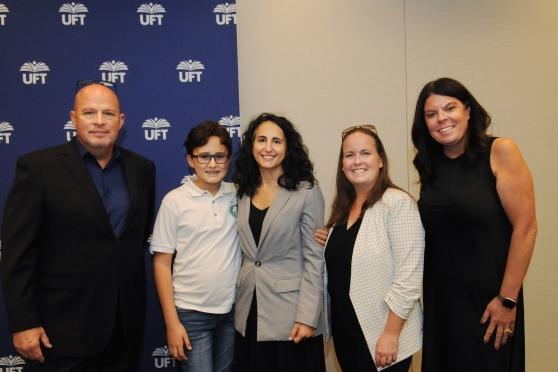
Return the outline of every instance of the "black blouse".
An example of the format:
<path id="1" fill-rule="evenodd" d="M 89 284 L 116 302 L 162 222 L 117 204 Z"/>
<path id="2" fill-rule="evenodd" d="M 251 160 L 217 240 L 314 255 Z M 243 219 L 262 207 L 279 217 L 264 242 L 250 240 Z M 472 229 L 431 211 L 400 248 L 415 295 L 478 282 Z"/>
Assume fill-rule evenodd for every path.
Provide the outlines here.
<path id="1" fill-rule="evenodd" d="M 249 224 L 256 244 L 258 246 L 264 219 L 269 207 L 261 210 L 256 207 L 250 202 Z"/>
<path id="2" fill-rule="evenodd" d="M 362 220 L 358 219 L 348 230 L 345 225 L 338 225 L 334 227 L 325 250 L 325 257 L 328 274 L 328 290 L 331 300 L 332 322 L 334 337 L 336 332 L 341 332 L 347 337 L 358 339 L 362 337 L 362 332 L 355 312 L 349 296 L 351 273 L 351 265 L 353 250 L 357 235 L 361 225 Z"/>

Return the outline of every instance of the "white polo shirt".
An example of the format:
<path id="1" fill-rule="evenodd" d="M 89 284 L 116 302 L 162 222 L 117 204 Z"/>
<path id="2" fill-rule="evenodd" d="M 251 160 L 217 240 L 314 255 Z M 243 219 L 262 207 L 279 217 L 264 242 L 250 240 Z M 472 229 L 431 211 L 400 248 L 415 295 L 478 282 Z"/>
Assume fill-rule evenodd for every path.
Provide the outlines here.
<path id="1" fill-rule="evenodd" d="M 233 184 L 228 182 L 221 182 L 219 190 L 214 197 L 210 192 L 202 190 L 195 185 L 196 175 L 188 177 L 184 184 L 165 195 L 158 213 L 150 245 L 150 252 L 176 253 L 173 269 L 174 304 L 179 308 L 217 314 L 223 314 L 230 311 L 234 301 L 236 280 L 241 264 L 241 253 L 239 247 L 237 223 L 237 205 L 236 190 Z"/>

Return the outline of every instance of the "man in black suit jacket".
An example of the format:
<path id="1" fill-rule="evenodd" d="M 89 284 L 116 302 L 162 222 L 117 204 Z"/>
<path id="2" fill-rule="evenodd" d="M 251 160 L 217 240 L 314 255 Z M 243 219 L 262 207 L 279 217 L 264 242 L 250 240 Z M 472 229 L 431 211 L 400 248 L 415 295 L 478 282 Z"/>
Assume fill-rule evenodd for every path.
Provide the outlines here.
<path id="1" fill-rule="evenodd" d="M 144 250 L 151 227 L 154 202 L 155 168 L 153 162 L 114 144 L 125 121 L 115 91 L 100 83 L 89 83 L 77 91 L 71 116 L 78 136 L 69 143 L 24 155 L 17 162 L 15 179 L 7 199 L 2 230 L 2 257 L 0 268 L 9 324 L 15 349 L 26 358 L 41 362 L 43 371 L 137 371 L 142 345 L 145 287 Z"/>

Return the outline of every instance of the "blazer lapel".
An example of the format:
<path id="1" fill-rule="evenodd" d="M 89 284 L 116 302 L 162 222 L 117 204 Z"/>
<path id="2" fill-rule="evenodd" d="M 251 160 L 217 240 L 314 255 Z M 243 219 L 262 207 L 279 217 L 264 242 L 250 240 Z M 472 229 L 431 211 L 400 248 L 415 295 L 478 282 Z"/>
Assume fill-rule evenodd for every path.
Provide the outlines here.
<path id="1" fill-rule="evenodd" d="M 258 249 L 255 242 L 250 226 L 249 222 L 249 218 L 251 199 L 248 195 L 243 195 L 238 202 L 238 212 L 239 220 L 238 222 L 239 226 L 245 226 L 248 228 L 243 230 L 247 231 L 244 237 L 245 242 L 249 244 L 249 248 L 251 252 L 252 257 L 255 257 Z"/>
<path id="2" fill-rule="evenodd" d="M 69 172 L 91 203 L 94 211 L 98 214 L 108 231 L 112 234 L 112 228 L 101 198 L 98 193 L 96 188 L 74 142 L 70 141 L 64 148 L 62 155 L 63 162 Z"/>
<path id="3" fill-rule="evenodd" d="M 258 249 L 260 248 L 267 234 L 272 223 L 279 213 L 283 208 L 289 199 L 291 197 L 292 193 L 286 189 L 280 187 L 268 211 L 265 216 L 262 227 L 261 235 L 259 240 Z"/>
<path id="4" fill-rule="evenodd" d="M 138 193 L 138 182 L 141 182 L 138 178 L 137 172 L 137 168 L 133 161 L 132 163 L 121 148 L 121 157 L 129 194 L 130 203 L 125 222 L 123 227 L 122 234 L 126 230 L 131 220 L 134 215 L 137 205 Z"/>

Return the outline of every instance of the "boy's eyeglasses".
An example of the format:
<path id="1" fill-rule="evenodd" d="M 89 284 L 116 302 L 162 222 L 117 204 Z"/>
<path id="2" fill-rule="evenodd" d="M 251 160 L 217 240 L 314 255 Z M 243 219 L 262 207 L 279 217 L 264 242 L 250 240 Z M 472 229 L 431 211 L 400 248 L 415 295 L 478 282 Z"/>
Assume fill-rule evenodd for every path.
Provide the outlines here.
<path id="1" fill-rule="evenodd" d="M 76 88 L 75 92 L 77 93 L 78 91 L 87 86 L 96 84 L 105 86 L 106 87 L 110 89 L 116 94 L 117 94 L 117 90 L 115 84 L 111 82 L 100 80 L 78 80 L 76 84 Z"/>
<path id="2" fill-rule="evenodd" d="M 216 163 L 220 164 L 224 164 L 227 160 L 229 156 L 225 153 L 220 152 L 218 153 L 213 154 L 207 153 L 203 153 L 195 155 L 191 155 L 192 158 L 196 158 L 199 164 L 206 164 L 210 163 L 212 158 L 214 159 Z"/>

